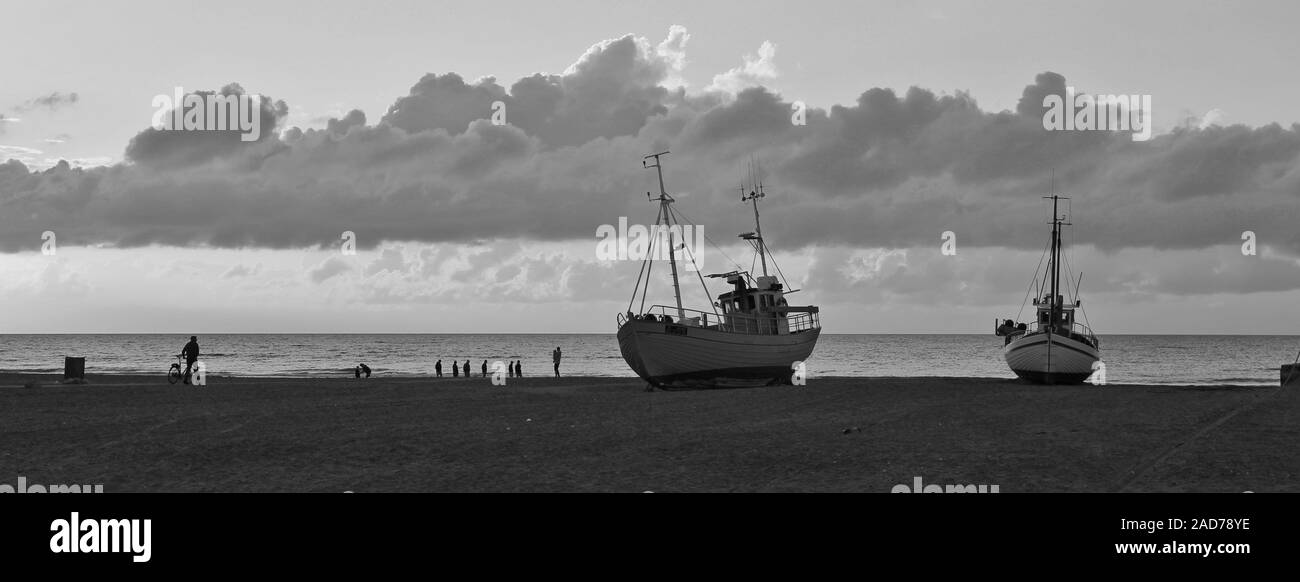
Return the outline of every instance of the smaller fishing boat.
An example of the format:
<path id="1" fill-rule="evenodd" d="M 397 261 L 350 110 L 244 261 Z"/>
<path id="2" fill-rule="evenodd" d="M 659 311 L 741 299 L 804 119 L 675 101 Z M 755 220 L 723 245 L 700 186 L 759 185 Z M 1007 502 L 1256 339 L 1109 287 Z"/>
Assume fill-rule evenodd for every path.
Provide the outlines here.
<path id="1" fill-rule="evenodd" d="M 1076 321 L 1076 313 L 1082 313 L 1082 301 L 1078 299 L 1078 285 L 1076 284 L 1072 301 L 1067 302 L 1060 284 L 1062 257 L 1061 228 L 1070 224 L 1058 214 L 1059 201 L 1065 199 L 1054 194 L 1050 197 L 1053 205 L 1050 260 L 1040 279 L 1037 272 L 1034 277 L 1034 284 L 1047 291 L 1033 299 L 1037 319 L 1029 324 L 1008 319 L 995 322 L 995 334 L 1004 338 L 1004 356 L 1012 371 L 1019 377 L 1031 382 L 1043 384 L 1075 384 L 1085 382 L 1100 366 L 1099 341 L 1090 328 Z"/>

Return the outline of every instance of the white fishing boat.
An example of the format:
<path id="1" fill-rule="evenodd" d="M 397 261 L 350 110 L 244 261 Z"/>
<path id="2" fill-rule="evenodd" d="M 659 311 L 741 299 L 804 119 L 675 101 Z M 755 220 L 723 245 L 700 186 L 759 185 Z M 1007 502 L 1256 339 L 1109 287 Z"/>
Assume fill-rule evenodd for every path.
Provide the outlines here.
<path id="1" fill-rule="evenodd" d="M 656 223 L 660 232 L 666 232 L 666 245 L 675 304 L 645 306 L 654 254 L 647 252 L 627 313 L 617 315 L 617 336 L 623 357 L 634 371 L 654 387 L 671 388 L 748 387 L 792 382 L 793 375 L 812 353 L 820 332 L 818 306 L 789 306 L 785 295 L 795 292 L 767 272 L 769 257 L 759 224 L 758 200 L 765 196 L 760 181 L 747 193 L 742 185 L 741 201 L 753 203 L 756 231 L 739 235 L 752 245 L 762 265 L 762 275 L 752 278 L 747 271 L 737 270 L 707 276 L 724 279 L 730 288 L 705 310 L 684 308 L 678 270 L 679 250 L 699 274 L 697 258 L 685 245 L 678 249 L 675 226 L 682 227 L 680 217 L 671 205 L 676 201 L 665 190 L 661 160 L 664 152 L 644 157 L 643 166 L 657 169 L 660 194 Z M 710 297 L 703 275 L 698 276 L 706 298 Z M 639 290 L 641 297 L 640 308 L 632 310 Z M 656 237 L 651 237 L 651 245 L 659 244 Z"/>
<path id="2" fill-rule="evenodd" d="M 1041 280 L 1036 272 L 1033 285 L 1046 292 L 1037 295 L 1033 301 L 1037 319 L 1031 323 L 1019 323 L 1009 319 L 995 324 L 995 333 L 1005 338 L 1003 353 L 1010 368 L 1022 379 L 1041 384 L 1076 384 L 1086 381 L 1100 366 L 1099 341 L 1089 327 L 1076 321 L 1076 313 L 1082 313 L 1082 303 L 1078 296 L 1078 283 L 1068 303 L 1060 286 L 1062 259 L 1061 227 L 1069 224 L 1058 213 L 1058 202 L 1064 198 L 1053 195 L 1052 235 L 1050 249 L 1050 260 Z"/>

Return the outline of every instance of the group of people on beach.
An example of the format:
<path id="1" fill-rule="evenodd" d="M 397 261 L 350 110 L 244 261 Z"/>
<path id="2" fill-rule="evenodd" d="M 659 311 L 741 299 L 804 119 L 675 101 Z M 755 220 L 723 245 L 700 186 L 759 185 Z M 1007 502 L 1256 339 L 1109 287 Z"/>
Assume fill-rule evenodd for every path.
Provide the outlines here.
<path id="1" fill-rule="evenodd" d="M 471 377 L 472 371 L 470 361 L 466 360 L 463 365 L 454 360 L 452 360 L 452 378 L 457 378 L 463 375 L 467 378 Z M 523 378 L 521 360 L 516 360 L 512 363 L 507 361 L 505 366 L 510 378 Z M 559 370 L 562 354 L 561 349 L 557 346 L 553 354 L 553 360 L 555 377 L 560 377 Z M 484 359 L 480 365 L 481 377 L 487 378 L 491 372 L 488 361 Z M 434 365 L 435 377 L 443 378 L 443 365 L 440 358 Z"/>
<path id="2" fill-rule="evenodd" d="M 466 360 L 462 366 L 453 360 L 452 365 L 452 377 L 459 377 L 462 373 L 467 378 L 471 377 L 471 373 L 470 361 Z M 512 363 L 506 361 L 506 367 L 510 377 L 522 377 L 521 361 L 517 360 Z M 435 364 L 434 368 L 436 377 L 443 378 L 443 371 L 442 360 L 438 360 Z M 490 374 L 488 360 L 483 360 L 481 367 L 481 376 L 486 377 Z"/>
<path id="3" fill-rule="evenodd" d="M 190 340 L 184 347 L 181 354 L 187 364 L 184 374 L 185 384 L 190 384 L 191 370 L 199 355 L 199 348 L 196 336 L 191 336 Z M 452 377 L 459 377 L 462 373 L 467 378 L 471 377 L 470 361 L 466 360 L 463 365 L 455 361 L 452 362 Z M 506 367 L 510 378 L 522 378 L 521 360 L 516 360 L 512 363 L 506 361 Z M 364 363 L 359 363 L 354 369 L 354 377 L 359 378 L 364 377 L 369 378 L 372 373 L 371 368 Z M 561 349 L 557 346 L 553 353 L 553 360 L 555 377 L 560 378 L 559 370 L 562 354 Z M 436 377 L 443 378 L 442 360 L 440 359 L 434 365 Z M 481 377 L 488 378 L 489 372 L 488 360 L 483 360 L 481 367 Z"/>

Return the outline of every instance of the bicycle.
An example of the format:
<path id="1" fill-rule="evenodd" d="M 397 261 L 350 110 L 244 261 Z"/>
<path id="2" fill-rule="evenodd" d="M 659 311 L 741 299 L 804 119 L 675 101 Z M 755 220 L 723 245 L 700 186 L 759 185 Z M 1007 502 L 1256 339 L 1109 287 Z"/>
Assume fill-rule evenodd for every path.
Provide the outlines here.
<path id="1" fill-rule="evenodd" d="M 167 376 L 169 384 L 175 384 L 183 379 L 184 375 L 184 367 L 185 361 L 183 353 L 176 356 L 178 362 L 172 363 Z"/>

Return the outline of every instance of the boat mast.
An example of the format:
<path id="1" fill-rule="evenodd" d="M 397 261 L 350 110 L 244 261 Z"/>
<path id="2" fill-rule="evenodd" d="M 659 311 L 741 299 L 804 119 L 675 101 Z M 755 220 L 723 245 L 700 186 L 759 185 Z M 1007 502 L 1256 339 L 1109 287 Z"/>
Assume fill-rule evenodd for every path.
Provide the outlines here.
<path id="1" fill-rule="evenodd" d="M 1060 262 L 1062 241 L 1061 240 L 1061 226 L 1073 223 L 1066 223 L 1059 215 L 1059 200 L 1064 198 L 1056 194 L 1054 190 L 1054 176 L 1053 174 L 1052 188 L 1053 194 L 1049 197 L 1053 200 L 1052 228 L 1052 256 L 1050 265 L 1051 271 L 1051 277 L 1049 293 L 1052 321 L 1050 325 L 1053 329 L 1060 320 L 1060 316 L 1063 312 L 1063 295 L 1060 291 Z"/>
<path id="2" fill-rule="evenodd" d="M 659 153 L 648 155 L 643 158 L 643 166 L 647 168 L 655 168 L 657 172 L 660 190 L 659 200 L 660 204 L 659 225 L 670 227 L 671 218 L 670 205 L 674 200 L 666 191 L 663 178 L 660 156 L 670 154 L 669 150 Z M 668 245 L 672 282 L 677 310 L 679 315 L 678 321 L 685 319 L 677 268 L 675 257 L 675 243 L 671 228 L 667 228 L 668 232 Z M 653 157 L 655 161 L 653 165 L 647 164 L 647 160 Z"/>
<path id="3" fill-rule="evenodd" d="M 1053 193 L 1052 197 L 1053 203 L 1052 259 L 1052 281 L 1050 291 L 1052 310 L 1052 326 L 1055 326 L 1059 318 L 1062 307 L 1060 303 L 1058 292 L 1059 280 L 1059 265 L 1060 243 L 1059 229 L 1060 221 L 1057 208 L 1059 197 Z"/>
<path id="4" fill-rule="evenodd" d="M 742 189 L 742 201 L 752 201 L 754 212 L 756 228 L 757 244 L 764 278 L 769 275 L 766 267 L 765 250 L 765 245 L 762 234 L 757 203 L 758 199 L 765 197 L 761 183 L 753 175 L 753 171 L 751 167 L 751 178 L 753 178 L 756 189 L 751 189 L 750 194 L 744 194 Z"/>

